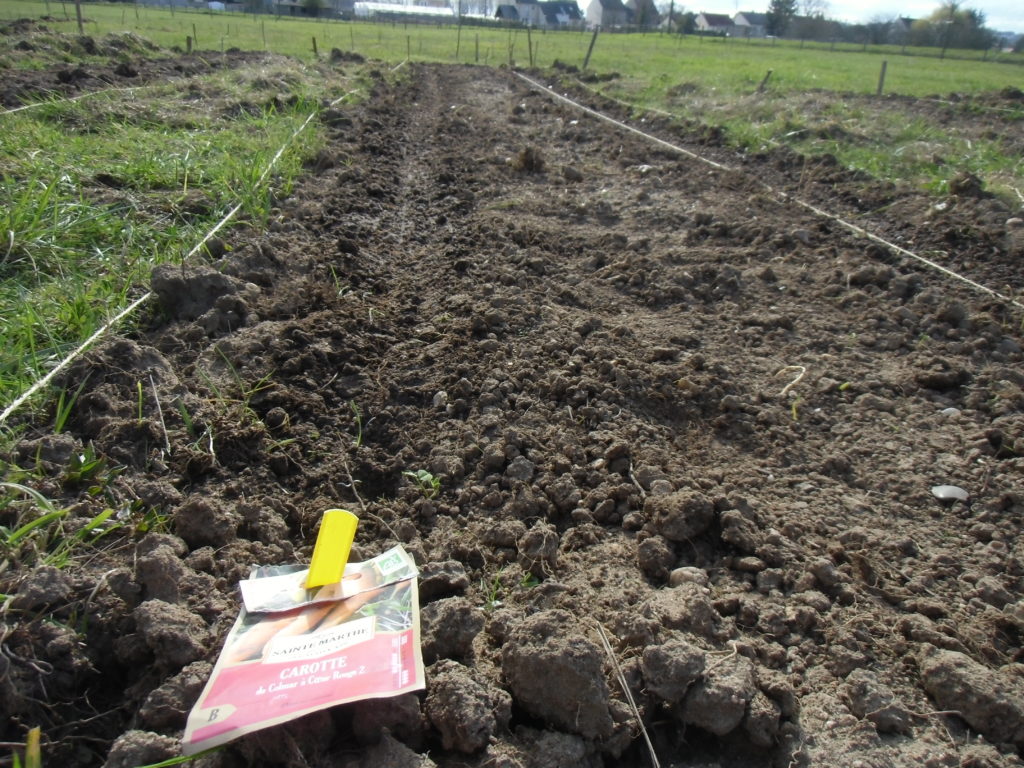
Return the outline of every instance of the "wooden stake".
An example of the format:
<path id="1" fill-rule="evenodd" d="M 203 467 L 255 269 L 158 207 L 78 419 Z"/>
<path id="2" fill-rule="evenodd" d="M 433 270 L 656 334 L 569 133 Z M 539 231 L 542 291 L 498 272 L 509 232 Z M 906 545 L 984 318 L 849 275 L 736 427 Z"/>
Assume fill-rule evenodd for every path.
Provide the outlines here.
<path id="1" fill-rule="evenodd" d="M 186 53 L 191 54 L 193 46 L 193 38 L 190 36 L 186 36 Z"/>
<path id="2" fill-rule="evenodd" d="M 318 52 L 317 41 L 315 36 L 312 36 L 312 48 L 314 55 L 314 57 L 318 57 Z"/>
<path id="3" fill-rule="evenodd" d="M 75 4 L 77 23 L 78 29 L 80 35 L 84 35 L 84 24 L 82 12 L 81 7 L 81 0 L 75 0 Z"/>
<path id="4" fill-rule="evenodd" d="M 757 93 L 763 93 L 770 78 L 774 70 L 769 69 L 759 85 L 757 89 Z"/>
<path id="5" fill-rule="evenodd" d="M 598 27 L 595 27 L 593 35 L 589 45 L 588 50 L 583 63 L 582 69 L 586 70 L 589 64 L 590 59 L 597 40 L 600 29 L 599 25 Z"/>
<path id="6" fill-rule="evenodd" d="M 881 66 L 877 89 L 876 96 L 881 96 L 883 92 L 884 84 L 887 68 L 887 60 L 883 60 Z"/>
<path id="7" fill-rule="evenodd" d="M 531 31 L 531 27 L 527 25 L 528 58 L 530 67 L 533 68 L 534 66 L 534 57 L 532 40 Z"/>

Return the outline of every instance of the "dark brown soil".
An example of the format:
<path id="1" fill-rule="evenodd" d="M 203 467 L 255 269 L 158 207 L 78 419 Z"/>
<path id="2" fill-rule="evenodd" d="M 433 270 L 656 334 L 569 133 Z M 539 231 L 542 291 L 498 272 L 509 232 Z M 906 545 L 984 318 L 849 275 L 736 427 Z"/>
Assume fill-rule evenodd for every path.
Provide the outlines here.
<path id="1" fill-rule="evenodd" d="M 66 60 L 64 65 L 31 69 L 1 67 L 0 106 L 13 108 L 49 99 L 72 98 L 108 88 L 132 88 L 201 75 L 217 69 L 252 66 L 273 57 L 262 52 L 245 52 L 232 49 L 224 52 L 198 51 L 191 55 L 172 55 L 133 33 L 112 34 L 98 40 L 88 36 L 71 36 L 64 34 L 51 34 L 50 25 L 26 18 L 0 25 L 0 35 L 21 39 L 12 47 L 23 55 L 35 57 L 41 61 Z"/>
<path id="2" fill-rule="evenodd" d="M 66 385 L 84 388 L 63 435 L 30 428 L 11 461 L 36 468 L 42 493 L 73 506 L 71 528 L 113 506 L 127 525 L 67 569 L 8 570 L 0 663 L 1 741 L 20 741 L 29 726 L 42 725 L 48 764 L 131 766 L 175 756 L 186 713 L 201 689 L 237 609 L 237 582 L 253 565 L 308 560 L 321 511 L 343 504 L 361 516 L 355 557 L 370 556 L 401 542 L 420 563 L 428 689 L 420 695 L 344 706 L 251 736 L 197 762 L 204 766 L 448 766 L 547 768 L 650 765 L 652 761 L 597 628 L 604 627 L 661 766 L 1019 766 L 1024 745 L 1023 552 L 1024 391 L 1019 310 L 767 192 L 764 183 L 820 205 L 1001 291 L 1017 283 L 1023 243 L 1018 213 L 965 184 L 962 195 L 939 201 L 782 153 L 740 160 L 715 145 L 714 133 L 648 120 L 642 128 L 741 169 L 725 174 L 564 107 L 507 71 L 417 65 L 394 87 L 381 76 L 365 106 L 325 114 L 332 140 L 318 167 L 282 205 L 267 233 L 235 231 L 210 266 L 158 269 L 152 282 L 159 298 L 139 333 L 110 340 L 72 368 Z M 88 447 L 124 471 L 89 478 L 82 493 L 67 467 Z M 441 495 L 430 500 L 402 473 L 422 468 L 441 478 Z M 968 490 L 968 501 L 940 502 L 930 489 L 948 483 Z"/>

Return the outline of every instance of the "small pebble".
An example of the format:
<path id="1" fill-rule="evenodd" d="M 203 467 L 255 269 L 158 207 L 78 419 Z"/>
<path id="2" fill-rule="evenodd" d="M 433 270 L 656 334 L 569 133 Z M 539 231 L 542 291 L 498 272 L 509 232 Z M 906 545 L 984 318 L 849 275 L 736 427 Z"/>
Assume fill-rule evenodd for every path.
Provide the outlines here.
<path id="1" fill-rule="evenodd" d="M 949 485 L 938 485 L 931 488 L 931 492 L 937 498 L 943 501 L 955 501 L 953 500 L 966 501 L 969 497 L 967 491 L 957 486 Z"/>

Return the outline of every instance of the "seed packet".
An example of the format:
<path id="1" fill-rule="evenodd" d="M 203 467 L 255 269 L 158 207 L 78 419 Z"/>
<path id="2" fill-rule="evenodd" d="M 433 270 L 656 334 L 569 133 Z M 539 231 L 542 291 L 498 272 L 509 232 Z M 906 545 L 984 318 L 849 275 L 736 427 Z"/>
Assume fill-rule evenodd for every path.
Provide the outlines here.
<path id="1" fill-rule="evenodd" d="M 417 571 L 411 557 L 399 546 L 371 560 L 346 566 L 345 575 L 360 573 L 358 591 L 340 589 L 321 598 L 320 590 L 304 590 L 305 569 L 287 566 L 255 568 L 245 589 L 249 596 L 225 642 L 211 677 L 188 717 L 182 751 L 188 756 L 260 729 L 279 724 L 327 707 L 369 698 L 390 697 L 425 687 L 420 637 Z M 248 604 L 265 608 L 259 611 L 247 609 Z M 258 584 L 267 580 L 267 590 Z"/>
<path id="2" fill-rule="evenodd" d="M 309 569 L 302 565 L 265 566 L 254 569 L 250 578 L 239 582 L 245 608 L 249 613 L 283 611 L 318 602 L 326 602 L 344 599 L 394 581 L 414 577 L 417 573 L 415 565 L 401 546 L 397 546 L 375 558 L 361 563 L 349 563 L 345 566 L 343 578 L 338 582 L 310 589 L 304 587 Z"/>

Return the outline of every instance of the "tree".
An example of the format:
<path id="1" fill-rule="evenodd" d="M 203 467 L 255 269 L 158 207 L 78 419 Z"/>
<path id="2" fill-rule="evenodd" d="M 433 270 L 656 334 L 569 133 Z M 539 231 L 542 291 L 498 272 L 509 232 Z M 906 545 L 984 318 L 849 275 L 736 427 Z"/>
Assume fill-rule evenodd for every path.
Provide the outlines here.
<path id="1" fill-rule="evenodd" d="M 799 7 L 801 14 L 808 17 L 817 18 L 823 18 L 828 11 L 830 3 L 826 0 L 800 0 Z"/>
<path id="2" fill-rule="evenodd" d="M 981 50 L 992 47 L 996 39 L 994 33 L 985 27 L 985 18 L 983 12 L 970 8 L 962 8 L 959 2 L 954 0 L 944 3 L 928 17 L 917 21 L 911 31 L 911 40 L 916 45 L 942 47 L 943 55 L 948 48 L 972 49 Z"/>
<path id="3" fill-rule="evenodd" d="M 766 15 L 767 19 L 766 25 L 768 35 L 782 36 L 786 31 L 790 22 L 796 14 L 797 8 L 797 0 L 770 0 L 769 8 Z"/>
<path id="4" fill-rule="evenodd" d="M 879 45 L 897 41 L 895 39 L 898 35 L 898 27 L 899 21 L 895 16 L 878 14 L 872 17 L 866 25 L 866 32 L 869 42 L 874 45 Z"/>

